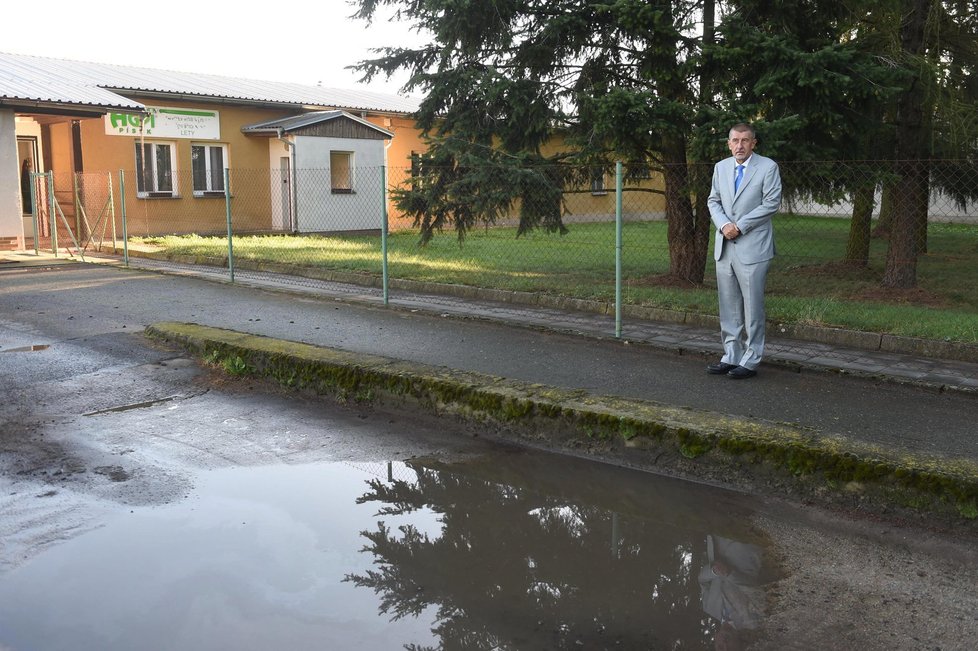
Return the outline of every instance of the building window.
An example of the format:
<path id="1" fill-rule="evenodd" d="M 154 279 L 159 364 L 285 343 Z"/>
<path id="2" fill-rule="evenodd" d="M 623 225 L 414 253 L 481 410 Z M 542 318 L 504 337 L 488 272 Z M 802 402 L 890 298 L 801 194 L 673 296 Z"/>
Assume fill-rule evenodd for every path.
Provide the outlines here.
<path id="1" fill-rule="evenodd" d="M 141 197 L 170 197 L 175 196 L 177 191 L 175 179 L 173 162 L 175 158 L 173 144 L 164 142 L 147 142 L 137 141 L 135 145 L 137 185 L 137 194 Z"/>
<path id="2" fill-rule="evenodd" d="M 227 158 L 226 145 L 201 145 L 193 144 L 191 147 L 193 190 L 195 196 L 205 196 L 224 195 L 225 191 L 224 180 L 224 174 Z"/>
<path id="3" fill-rule="evenodd" d="M 334 194 L 353 193 L 353 152 L 330 151 L 330 158 L 331 182 L 331 189 Z"/>
<path id="4" fill-rule="evenodd" d="M 591 172 L 591 186 L 590 190 L 592 195 L 606 195 L 604 172 L 602 168 L 593 168 Z"/>
<path id="5" fill-rule="evenodd" d="M 417 178 L 423 175 L 424 169 L 424 160 L 422 154 L 414 151 L 412 151 L 410 155 L 410 174 L 411 178 Z"/>
<path id="6" fill-rule="evenodd" d="M 653 176 L 653 170 L 651 165 L 645 161 L 641 163 L 633 163 L 629 165 L 626 177 L 631 179 L 640 180 L 651 180 Z"/>

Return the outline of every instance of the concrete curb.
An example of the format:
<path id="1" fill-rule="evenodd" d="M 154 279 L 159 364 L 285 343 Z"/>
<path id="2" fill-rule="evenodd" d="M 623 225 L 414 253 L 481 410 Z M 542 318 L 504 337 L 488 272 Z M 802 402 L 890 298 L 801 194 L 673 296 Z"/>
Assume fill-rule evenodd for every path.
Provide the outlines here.
<path id="1" fill-rule="evenodd" d="M 788 425 L 737 418 L 717 413 L 678 408 L 652 402 L 599 395 L 370 355 L 360 354 L 187 323 L 162 322 L 147 327 L 148 337 L 180 346 L 206 362 L 221 366 L 229 373 L 271 379 L 286 387 L 328 395 L 350 402 L 413 408 L 463 421 L 513 443 L 602 459 L 625 465 L 706 480 L 713 480 L 788 494 L 822 497 L 830 501 L 857 501 L 860 506 L 896 507 L 948 517 L 958 521 L 978 519 L 978 464 L 968 460 L 904 454 L 840 438 L 824 436 Z"/>

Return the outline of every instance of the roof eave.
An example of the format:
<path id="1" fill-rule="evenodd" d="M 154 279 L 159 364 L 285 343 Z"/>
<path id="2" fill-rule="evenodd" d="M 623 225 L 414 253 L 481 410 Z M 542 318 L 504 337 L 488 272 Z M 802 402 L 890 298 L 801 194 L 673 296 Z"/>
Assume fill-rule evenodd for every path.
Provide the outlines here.
<path id="1" fill-rule="evenodd" d="M 266 108 L 287 108 L 296 109 L 303 108 L 303 105 L 298 103 L 215 96 L 190 93 L 109 87 L 101 87 L 129 98 L 138 98 L 172 100 L 203 103 L 225 104 Z"/>
<path id="2" fill-rule="evenodd" d="M 176 92 L 101 86 L 104 89 L 131 98 L 141 98 L 224 104 L 262 108 L 281 108 L 319 111 L 342 110 L 348 112 L 368 112 L 376 115 L 401 117 L 411 115 L 411 112 L 365 107 L 347 107 L 335 105 L 320 105 L 241 98 Z"/>
<path id="3" fill-rule="evenodd" d="M 6 98 L 0 98 L 0 107 L 7 108 L 19 112 L 28 112 L 42 114 L 52 114 L 76 117 L 97 117 L 110 113 L 134 113 L 138 114 L 145 113 L 145 107 L 91 104 L 76 104 L 58 101 L 25 99 L 21 98 Z"/>
<path id="4" fill-rule="evenodd" d="M 380 109 L 367 106 L 340 106 L 333 104 L 302 104 L 294 102 L 278 102 L 270 100 L 254 99 L 239 97 L 226 97 L 215 95 L 200 95 L 193 93 L 183 93 L 160 90 L 148 90 L 137 88 L 120 88 L 113 86 L 101 86 L 99 87 L 125 97 L 153 99 L 173 99 L 186 102 L 204 102 L 212 104 L 232 104 L 236 106 L 250 106 L 258 108 L 282 108 L 301 109 L 307 111 L 326 111 L 367 112 L 376 115 L 399 117 L 411 115 L 412 111 L 397 111 L 390 109 Z"/>
<path id="5" fill-rule="evenodd" d="M 280 133 L 279 129 L 273 128 L 262 128 L 250 129 L 242 128 L 241 130 L 243 134 L 250 135 L 270 135 L 268 136 L 277 135 Z M 284 129 L 280 132 L 285 133 L 287 132 Z"/>

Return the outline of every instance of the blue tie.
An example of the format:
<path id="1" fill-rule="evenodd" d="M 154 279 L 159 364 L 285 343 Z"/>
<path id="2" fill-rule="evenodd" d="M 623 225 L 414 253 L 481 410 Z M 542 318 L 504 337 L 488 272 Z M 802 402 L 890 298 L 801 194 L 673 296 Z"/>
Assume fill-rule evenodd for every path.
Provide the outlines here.
<path id="1" fill-rule="evenodd" d="M 737 165 L 737 171 L 734 184 L 735 194 L 738 190 L 743 177 L 744 165 Z"/>

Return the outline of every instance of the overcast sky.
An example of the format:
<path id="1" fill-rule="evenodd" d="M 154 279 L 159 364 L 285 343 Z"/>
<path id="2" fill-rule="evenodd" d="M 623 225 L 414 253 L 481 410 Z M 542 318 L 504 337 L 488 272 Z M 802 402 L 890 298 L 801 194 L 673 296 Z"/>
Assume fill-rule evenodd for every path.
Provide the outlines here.
<path id="1" fill-rule="evenodd" d="M 108 1 L 93 4 L 69 0 L 45 0 L 41 2 L 4 2 L 5 31 L 0 51 L 70 59 L 309 84 L 341 88 L 364 88 L 380 92 L 396 93 L 404 80 L 404 76 L 388 81 L 378 78 L 365 87 L 357 82 L 358 76 L 344 67 L 373 56 L 369 48 L 389 46 L 414 46 L 425 40 L 403 23 L 389 22 L 386 15 L 377 17 L 369 28 L 364 21 L 348 18 L 355 11 L 346 0 L 296 0 L 254 3 L 232 2 L 225 0 L 162 0 L 155 2 Z"/>

